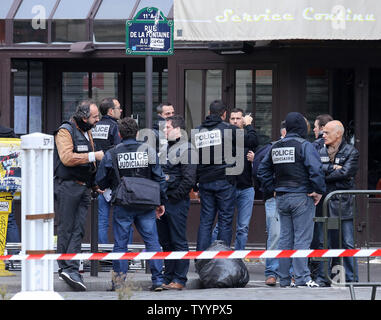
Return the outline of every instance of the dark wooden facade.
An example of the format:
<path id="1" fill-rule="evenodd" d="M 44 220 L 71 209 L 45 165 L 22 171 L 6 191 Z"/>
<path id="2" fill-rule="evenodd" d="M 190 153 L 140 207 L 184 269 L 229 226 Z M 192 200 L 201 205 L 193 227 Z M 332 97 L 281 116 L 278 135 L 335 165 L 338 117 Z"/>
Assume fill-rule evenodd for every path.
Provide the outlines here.
<path id="1" fill-rule="evenodd" d="M 344 42 L 276 42 L 269 47 L 259 48 L 250 54 L 232 55 L 220 55 L 208 50 L 207 44 L 176 44 L 174 56 L 154 58 L 154 71 L 160 72 L 168 68 L 168 77 L 167 100 L 175 104 L 178 113 L 185 114 L 185 70 L 216 69 L 222 70 L 222 98 L 228 105 L 233 106 L 235 102 L 234 81 L 235 70 L 243 69 L 272 70 L 272 114 L 271 139 L 277 139 L 279 134 L 279 124 L 289 111 L 298 111 L 306 115 L 306 77 L 308 70 L 315 69 L 330 70 L 330 110 L 334 116 L 346 125 L 352 120 L 355 133 L 355 145 L 360 152 L 360 167 L 356 180 L 358 189 L 368 189 L 369 137 L 370 129 L 370 110 L 381 124 L 381 117 L 374 104 L 378 100 L 377 86 L 373 85 L 381 75 L 380 43 L 370 41 Z M 125 115 L 131 115 L 132 95 L 131 72 L 144 72 L 144 57 L 127 57 L 122 47 L 106 46 L 98 46 L 94 52 L 87 54 L 74 54 L 68 52 L 69 46 L 19 46 L 0 46 L 0 104 L 1 108 L 0 121 L 2 125 L 13 127 L 14 123 L 13 83 L 12 62 L 18 59 L 32 61 L 41 61 L 43 65 L 43 131 L 51 135 L 61 122 L 62 72 L 117 72 L 119 77 L 118 97 L 124 107 Z M 381 243 L 380 230 L 380 199 L 372 198 L 368 201 L 364 200 L 358 202 L 358 217 L 356 221 L 356 233 L 359 245 L 367 245 L 366 232 L 368 227 L 371 235 L 370 245 Z M 265 226 L 265 214 L 263 201 L 259 199 L 255 201 L 249 236 L 249 245 L 263 247 L 266 239 Z M 196 242 L 199 217 L 199 203 L 193 202 L 189 213 L 188 238 L 191 243 Z M 365 213 L 368 205 L 372 223 L 367 225 Z M 89 239 L 89 231 L 85 238 Z M 140 241 L 136 234 L 135 240 Z"/>

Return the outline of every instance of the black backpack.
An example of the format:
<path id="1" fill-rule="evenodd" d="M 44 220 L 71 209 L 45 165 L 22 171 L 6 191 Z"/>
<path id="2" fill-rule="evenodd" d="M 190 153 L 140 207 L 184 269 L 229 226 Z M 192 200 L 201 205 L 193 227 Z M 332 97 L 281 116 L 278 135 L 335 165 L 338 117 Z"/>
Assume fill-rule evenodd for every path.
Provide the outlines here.
<path id="1" fill-rule="evenodd" d="M 160 186 L 158 182 L 146 178 L 140 177 L 120 176 L 117 164 L 115 148 L 110 151 L 111 152 L 114 171 L 118 181 L 118 185 L 112 193 L 111 204 L 113 205 L 122 206 L 130 210 L 136 210 L 136 212 L 142 213 L 153 210 L 161 204 L 160 197 Z"/>

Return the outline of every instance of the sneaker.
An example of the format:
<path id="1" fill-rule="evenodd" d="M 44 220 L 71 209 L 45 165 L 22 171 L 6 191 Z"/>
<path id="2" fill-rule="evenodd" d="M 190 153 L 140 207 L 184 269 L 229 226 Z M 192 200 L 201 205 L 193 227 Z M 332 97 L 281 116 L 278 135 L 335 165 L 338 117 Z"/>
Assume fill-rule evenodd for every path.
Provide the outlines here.
<path id="1" fill-rule="evenodd" d="M 303 285 L 297 285 L 297 287 L 303 287 L 305 286 L 309 288 L 320 287 L 319 284 L 312 280 L 310 280 Z"/>
<path id="2" fill-rule="evenodd" d="M 60 274 L 61 278 L 72 288 L 76 291 L 86 291 L 86 287 L 83 282 L 82 276 L 78 273 L 72 272 L 74 273 L 68 273 L 64 271 L 63 270 Z"/>
<path id="3" fill-rule="evenodd" d="M 159 292 L 163 290 L 163 288 L 162 284 L 153 284 L 151 288 L 149 289 L 152 291 Z"/>

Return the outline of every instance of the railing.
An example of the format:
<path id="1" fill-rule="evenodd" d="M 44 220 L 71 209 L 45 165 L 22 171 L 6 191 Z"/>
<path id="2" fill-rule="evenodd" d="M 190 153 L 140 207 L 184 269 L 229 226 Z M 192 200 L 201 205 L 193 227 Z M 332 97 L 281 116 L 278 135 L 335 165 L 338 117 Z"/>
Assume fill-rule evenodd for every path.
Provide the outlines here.
<path id="1" fill-rule="evenodd" d="M 342 207 L 341 205 L 342 195 L 354 195 L 355 197 L 353 204 L 354 208 L 353 209 L 354 243 L 356 244 L 355 238 L 356 202 L 355 200 L 357 195 L 365 195 L 368 199 L 370 195 L 381 195 L 381 190 L 338 190 L 330 193 L 326 196 L 323 202 L 323 217 L 315 217 L 314 222 L 323 222 L 324 226 L 324 241 L 323 243 L 324 249 L 328 249 L 328 231 L 334 229 L 338 230 L 339 244 L 340 250 L 342 247 Z M 345 280 L 336 284 L 349 287 L 352 299 L 355 299 L 354 286 L 359 287 L 372 286 L 372 293 L 371 300 L 375 299 L 376 289 L 377 286 L 381 286 L 381 283 L 374 282 L 370 282 L 370 275 L 369 256 L 367 259 L 367 282 L 345 282 Z M 339 209 L 337 217 L 329 217 L 328 212 L 328 202 L 335 196 L 339 196 Z M 369 248 L 369 239 L 370 235 L 369 228 L 369 207 L 367 204 L 365 217 L 366 221 L 366 247 Z M 328 264 L 330 259 L 324 258 L 324 269 L 326 278 L 332 283 L 332 279 L 330 278 Z M 354 268 L 354 276 L 356 279 L 357 273 L 357 268 Z M 343 257 L 340 257 L 340 263 L 343 267 Z"/>

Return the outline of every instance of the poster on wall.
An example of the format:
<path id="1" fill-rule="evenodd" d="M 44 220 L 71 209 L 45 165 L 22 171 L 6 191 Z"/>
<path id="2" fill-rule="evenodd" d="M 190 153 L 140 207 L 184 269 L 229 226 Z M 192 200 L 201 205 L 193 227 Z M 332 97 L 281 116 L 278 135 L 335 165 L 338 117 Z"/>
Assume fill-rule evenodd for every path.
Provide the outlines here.
<path id="1" fill-rule="evenodd" d="M 9 192 L 17 196 L 21 191 L 21 157 L 20 159 L 21 151 L 20 145 L 21 143 L 21 139 L 15 138 L 0 138 L 0 192 Z"/>

